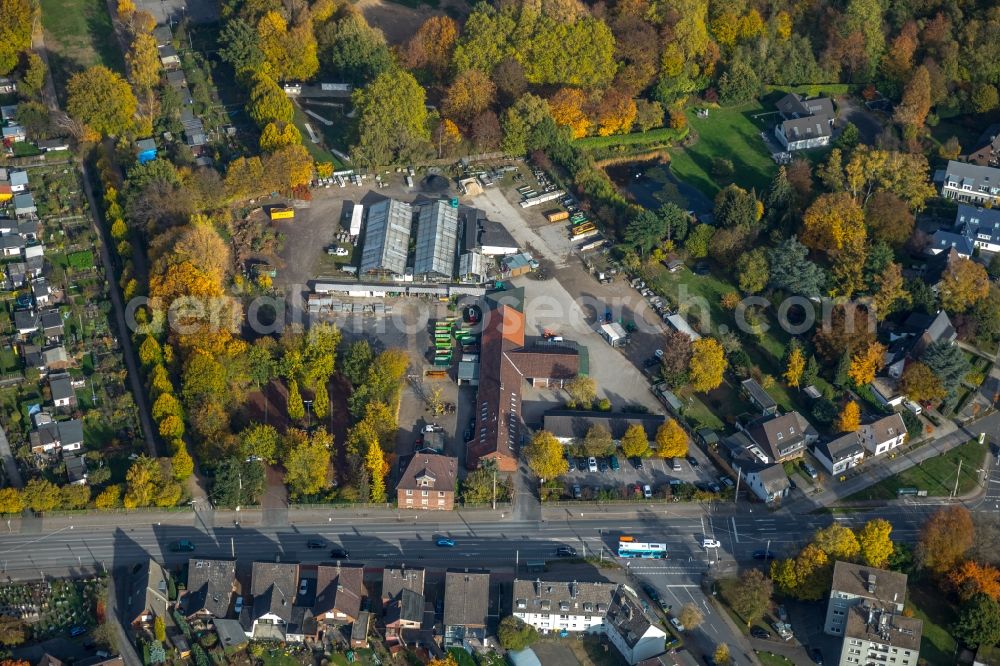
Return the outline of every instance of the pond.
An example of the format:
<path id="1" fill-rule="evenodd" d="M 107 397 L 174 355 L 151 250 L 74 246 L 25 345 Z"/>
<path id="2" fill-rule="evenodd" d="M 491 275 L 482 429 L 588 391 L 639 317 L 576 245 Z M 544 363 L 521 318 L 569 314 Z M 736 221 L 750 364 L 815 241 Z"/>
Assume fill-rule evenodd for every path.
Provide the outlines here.
<path id="1" fill-rule="evenodd" d="M 654 161 L 615 165 L 605 168 L 609 178 L 637 204 L 655 210 L 668 201 L 685 210 L 693 211 L 698 217 L 711 213 L 713 209 L 713 201 L 698 189 L 677 178 L 672 172 L 669 165 Z"/>

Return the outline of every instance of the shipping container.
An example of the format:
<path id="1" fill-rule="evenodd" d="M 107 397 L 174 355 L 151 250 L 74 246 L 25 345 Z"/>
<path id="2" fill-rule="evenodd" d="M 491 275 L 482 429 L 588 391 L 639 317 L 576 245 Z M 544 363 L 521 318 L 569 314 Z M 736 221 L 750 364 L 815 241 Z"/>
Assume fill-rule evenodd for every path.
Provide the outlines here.
<path id="1" fill-rule="evenodd" d="M 546 220 L 551 223 L 559 222 L 565 220 L 569 217 L 569 212 L 562 210 L 554 210 L 545 213 Z"/>
<path id="2" fill-rule="evenodd" d="M 289 207 L 274 207 L 269 210 L 269 215 L 271 220 L 286 219 L 290 219 L 294 218 L 294 209 Z"/>

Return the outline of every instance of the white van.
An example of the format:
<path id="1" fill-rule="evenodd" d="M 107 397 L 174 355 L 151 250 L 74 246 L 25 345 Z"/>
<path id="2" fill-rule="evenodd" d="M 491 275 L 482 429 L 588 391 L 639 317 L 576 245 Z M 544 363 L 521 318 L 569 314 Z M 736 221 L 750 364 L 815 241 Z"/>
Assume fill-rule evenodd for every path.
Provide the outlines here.
<path id="1" fill-rule="evenodd" d="M 922 412 L 922 407 L 917 403 L 913 401 L 907 400 L 904 403 L 907 410 L 911 411 L 914 415 L 920 415 Z"/>

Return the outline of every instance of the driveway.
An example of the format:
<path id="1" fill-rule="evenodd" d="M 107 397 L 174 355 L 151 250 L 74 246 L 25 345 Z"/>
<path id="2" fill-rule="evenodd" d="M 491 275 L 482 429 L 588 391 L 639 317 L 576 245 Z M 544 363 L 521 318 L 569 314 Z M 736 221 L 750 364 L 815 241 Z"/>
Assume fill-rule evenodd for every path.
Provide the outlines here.
<path id="1" fill-rule="evenodd" d="M 836 99 L 839 120 L 850 122 L 858 128 L 862 142 L 868 145 L 874 145 L 876 137 L 882 130 L 882 124 L 878 117 L 855 100 L 846 96 L 842 96 Z"/>
<path id="2" fill-rule="evenodd" d="M 0 460 L 9 485 L 15 488 L 19 489 L 23 488 L 23 482 L 15 459 L 10 448 L 6 434 L 2 427 L 0 427 Z"/>

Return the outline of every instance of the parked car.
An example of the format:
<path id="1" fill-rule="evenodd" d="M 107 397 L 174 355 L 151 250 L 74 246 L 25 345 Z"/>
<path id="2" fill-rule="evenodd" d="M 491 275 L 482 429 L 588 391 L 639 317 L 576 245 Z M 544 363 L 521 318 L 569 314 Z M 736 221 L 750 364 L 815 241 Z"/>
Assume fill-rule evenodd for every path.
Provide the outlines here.
<path id="1" fill-rule="evenodd" d="M 813 647 L 810 652 L 810 656 L 813 662 L 818 665 L 821 666 L 824 664 L 822 651 L 818 648 Z"/>
<path id="2" fill-rule="evenodd" d="M 670 461 L 670 466 L 673 471 L 678 472 L 682 470 L 680 462 L 678 458 L 671 458 Z"/>
<path id="3" fill-rule="evenodd" d="M 787 623 L 788 617 L 786 608 L 782 605 L 778 605 L 777 609 L 777 613 L 778 617 L 782 622 Z"/>
<path id="4" fill-rule="evenodd" d="M 349 554 L 347 550 L 341 547 L 333 547 L 330 552 L 330 557 L 334 559 L 349 559 Z"/>
<path id="5" fill-rule="evenodd" d="M 735 482 L 729 477 L 724 475 L 719 477 L 719 481 L 727 488 L 732 488 L 735 486 Z"/>
<path id="6" fill-rule="evenodd" d="M 191 552 L 195 550 L 195 545 L 190 540 L 184 539 L 173 541 L 170 545 L 170 550 L 174 552 Z"/>
<path id="7" fill-rule="evenodd" d="M 659 602 L 659 595 L 656 589 L 650 584 L 644 582 L 641 586 L 643 591 L 649 598 L 655 602 Z"/>
<path id="8" fill-rule="evenodd" d="M 710 548 L 721 548 L 721 542 L 713 538 L 705 538 L 703 540 L 702 547 L 707 549 Z"/>
<path id="9" fill-rule="evenodd" d="M 771 633 L 766 630 L 759 627 L 753 627 L 750 632 L 751 636 L 758 639 L 768 639 L 771 637 Z"/>
<path id="10" fill-rule="evenodd" d="M 717 482 L 712 481 L 707 484 L 710 491 L 714 493 L 721 493 L 721 487 Z"/>
<path id="11" fill-rule="evenodd" d="M 580 485 L 575 485 L 572 487 L 573 499 L 581 499 L 582 495 L 582 491 Z"/>
<path id="12" fill-rule="evenodd" d="M 598 471 L 598 465 L 596 457 L 591 456 L 588 460 L 588 472 L 594 473 Z"/>
<path id="13" fill-rule="evenodd" d="M 588 462 L 587 458 L 578 458 L 577 461 L 577 469 L 580 471 L 588 471 Z"/>
<path id="14" fill-rule="evenodd" d="M 305 595 L 308 590 L 308 580 L 304 578 L 300 580 L 299 590 L 298 591 L 299 595 Z"/>
<path id="15" fill-rule="evenodd" d="M 685 628 L 683 624 L 679 620 L 679 619 L 675 617 L 670 617 L 670 623 L 676 631 L 680 632 L 684 632 Z"/>
<path id="16" fill-rule="evenodd" d="M 686 458 L 688 462 L 691 467 L 696 469 L 700 467 L 700 464 L 697 459 L 693 456 L 687 456 L 687 458 Z"/>
<path id="17" fill-rule="evenodd" d="M 803 461 L 802 466 L 803 470 L 808 474 L 808 476 L 814 480 L 818 479 L 818 471 L 810 463 Z"/>
<path id="18" fill-rule="evenodd" d="M 613 471 L 617 471 L 620 469 L 620 465 L 616 455 L 612 455 L 610 458 L 610 466 Z"/>
<path id="19" fill-rule="evenodd" d="M 326 547 L 326 542 L 321 539 L 309 539 L 307 542 L 307 549 L 322 549 Z"/>
<path id="20" fill-rule="evenodd" d="M 649 484 L 645 484 L 642 488 L 644 499 L 651 499 L 653 495 L 651 488 Z"/>
<path id="21" fill-rule="evenodd" d="M 598 459 L 598 463 L 599 471 L 603 473 L 609 470 L 608 462 L 603 457 Z"/>
<path id="22" fill-rule="evenodd" d="M 559 557 L 577 557 L 577 552 L 575 548 L 568 546 L 559 546 L 556 550 L 556 555 Z"/>
<path id="23" fill-rule="evenodd" d="M 241 596 L 237 596 L 234 606 L 234 613 L 238 618 L 241 613 L 243 608 L 244 602 L 244 598 Z"/>
<path id="24" fill-rule="evenodd" d="M 631 463 L 636 470 L 643 470 L 643 462 L 641 457 L 633 457 L 629 459 Z"/>
<path id="25" fill-rule="evenodd" d="M 436 540 L 436 545 L 440 547 L 453 547 L 457 544 L 452 538 L 446 537 L 441 537 Z"/>
<path id="26" fill-rule="evenodd" d="M 87 632 L 87 628 L 84 626 L 79 626 L 79 625 L 71 628 L 68 634 L 72 637 L 77 637 Z"/>

